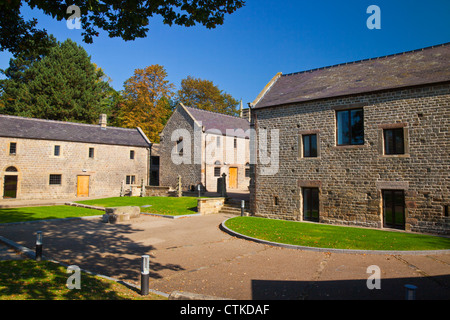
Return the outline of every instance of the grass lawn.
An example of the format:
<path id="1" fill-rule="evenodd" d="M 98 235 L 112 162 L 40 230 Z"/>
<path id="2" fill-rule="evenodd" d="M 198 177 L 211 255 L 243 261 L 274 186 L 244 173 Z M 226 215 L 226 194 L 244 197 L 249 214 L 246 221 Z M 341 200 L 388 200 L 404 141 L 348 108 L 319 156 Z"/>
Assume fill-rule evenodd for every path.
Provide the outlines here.
<path id="1" fill-rule="evenodd" d="M 116 282 L 82 272 L 80 277 L 81 289 L 68 289 L 66 285 L 68 279 L 73 273 L 67 273 L 65 268 L 56 263 L 45 261 L 37 262 L 33 260 L 9 260 L 7 261 L 0 261 L 0 300 L 160 300 L 166 298 L 155 295 L 141 296 L 138 290 L 132 289 Z"/>
<path id="2" fill-rule="evenodd" d="M 114 198 L 109 198 L 81 201 L 76 201 L 78 203 L 96 206 L 107 207 L 132 206 L 140 206 L 141 208 L 141 212 L 153 213 L 167 215 L 185 215 L 197 213 L 197 197 L 182 197 L 178 198 L 174 197 L 112 197 Z M 143 207 L 141 206 L 151 205 L 150 207 Z"/>
<path id="3" fill-rule="evenodd" d="M 0 209 L 0 223 L 19 222 L 36 220 L 51 219 L 88 216 L 102 215 L 104 212 L 97 210 L 82 208 L 67 206 L 43 206 L 39 207 L 33 207 L 11 208 Z"/>
<path id="4" fill-rule="evenodd" d="M 400 232 L 377 230 L 362 228 L 334 226 L 312 223 L 295 222 L 254 217 L 234 217 L 225 222 L 226 227 L 238 233 L 259 239 L 280 243 L 312 247 L 343 249 L 366 250 L 435 250 L 450 249 L 450 238 Z"/>

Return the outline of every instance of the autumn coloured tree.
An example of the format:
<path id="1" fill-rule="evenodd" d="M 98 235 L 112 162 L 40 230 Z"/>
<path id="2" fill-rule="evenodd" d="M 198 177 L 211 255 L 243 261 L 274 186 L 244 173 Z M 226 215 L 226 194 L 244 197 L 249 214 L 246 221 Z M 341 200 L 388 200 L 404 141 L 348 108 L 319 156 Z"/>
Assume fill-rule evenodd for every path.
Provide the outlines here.
<path id="1" fill-rule="evenodd" d="M 189 76 L 181 81 L 181 87 L 177 93 L 177 101 L 191 107 L 195 107 L 200 109 L 232 115 L 238 115 L 237 107 L 239 102 L 229 94 L 221 90 L 211 81 Z"/>
<path id="2" fill-rule="evenodd" d="M 174 94 L 174 85 L 167 80 L 167 73 L 163 66 L 159 65 L 152 65 L 142 69 L 136 69 L 133 76 L 125 81 L 118 121 L 121 126 L 131 128 L 140 127 L 151 141 L 155 143 L 159 143 L 159 135 L 171 114 L 171 106 L 170 101 Z"/>

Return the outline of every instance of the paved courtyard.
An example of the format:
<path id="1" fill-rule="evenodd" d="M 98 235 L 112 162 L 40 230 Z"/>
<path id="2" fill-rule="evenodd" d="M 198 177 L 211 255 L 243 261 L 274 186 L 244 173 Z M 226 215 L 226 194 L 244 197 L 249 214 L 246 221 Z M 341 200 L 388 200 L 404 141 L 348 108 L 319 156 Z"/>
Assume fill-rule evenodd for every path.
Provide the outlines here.
<path id="1" fill-rule="evenodd" d="M 137 284 L 140 280 L 140 257 L 148 253 L 151 258 L 151 289 L 167 293 L 182 291 L 235 299 L 405 299 L 404 285 L 411 284 L 418 286 L 416 299 L 450 299 L 450 254 L 434 255 L 396 255 L 348 254 L 310 251 L 282 248 L 252 242 L 234 237 L 220 230 L 219 225 L 230 216 L 219 214 L 178 219 L 144 216 L 126 223 L 112 225 L 103 223 L 99 219 L 50 221 L 4 225 L 0 225 L 0 235 L 31 249 L 35 247 L 35 232 L 41 230 L 44 235 L 44 256 L 69 264 L 74 264 L 84 269 Z M 381 289 L 369 290 L 366 285 L 369 274 L 366 269 L 374 264 L 381 269 Z"/>

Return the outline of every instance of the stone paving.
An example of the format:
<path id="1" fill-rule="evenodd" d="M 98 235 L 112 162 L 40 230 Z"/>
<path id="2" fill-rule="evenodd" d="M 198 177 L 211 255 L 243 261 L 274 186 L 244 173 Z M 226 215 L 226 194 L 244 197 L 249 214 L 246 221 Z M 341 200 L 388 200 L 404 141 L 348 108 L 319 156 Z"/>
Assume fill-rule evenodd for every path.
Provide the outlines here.
<path id="1" fill-rule="evenodd" d="M 34 249 L 36 230 L 44 231 L 44 256 L 94 272 L 136 284 L 140 281 L 140 261 L 142 255 L 149 254 L 151 258 L 150 289 L 169 294 L 174 291 L 181 291 L 239 300 L 262 299 L 395 299 L 402 300 L 406 297 L 404 285 L 411 284 L 418 286 L 416 299 L 450 299 L 450 254 L 415 255 L 365 254 L 354 254 L 310 251 L 276 247 L 233 237 L 219 229 L 219 224 L 232 216 L 217 214 L 178 219 L 145 216 L 117 224 L 101 223 L 100 218 L 34 222 L 20 224 L 0 225 L 0 235 L 30 249 Z M 379 266 L 381 274 L 381 289 L 368 290 L 367 281 L 370 275 L 366 269 L 373 265 Z"/>

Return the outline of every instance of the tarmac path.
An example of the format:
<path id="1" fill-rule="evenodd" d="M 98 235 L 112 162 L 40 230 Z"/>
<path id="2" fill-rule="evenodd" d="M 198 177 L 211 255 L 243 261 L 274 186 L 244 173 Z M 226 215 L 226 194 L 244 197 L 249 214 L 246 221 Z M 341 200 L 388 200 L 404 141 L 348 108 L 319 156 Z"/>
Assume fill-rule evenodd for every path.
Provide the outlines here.
<path id="1" fill-rule="evenodd" d="M 148 254 L 151 258 L 150 288 L 168 294 L 174 291 L 182 291 L 238 300 L 282 300 L 305 299 L 311 300 L 338 299 L 405 299 L 405 284 L 417 285 L 416 299 L 450 300 L 450 254 L 425 255 L 358 254 L 323 252 L 283 248 L 249 241 L 232 236 L 219 229 L 219 225 L 230 216 L 218 214 L 177 219 L 146 216 L 116 224 L 101 223 L 100 218 L 82 219 L 71 219 L 0 225 L 0 235 L 30 249 L 34 249 L 37 230 L 43 232 L 43 253 L 46 257 L 87 270 L 139 285 L 140 278 L 141 255 Z M 368 289 L 367 282 L 372 273 L 368 271 L 368 266 L 379 266 L 381 289 Z"/>

